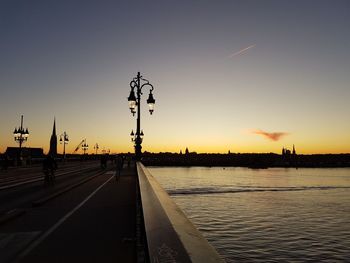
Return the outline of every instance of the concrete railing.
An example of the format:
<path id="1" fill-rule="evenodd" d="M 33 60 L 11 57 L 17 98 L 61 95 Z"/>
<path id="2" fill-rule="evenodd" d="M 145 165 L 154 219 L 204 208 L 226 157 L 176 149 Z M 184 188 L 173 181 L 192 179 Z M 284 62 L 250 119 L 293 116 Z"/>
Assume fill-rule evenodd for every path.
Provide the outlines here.
<path id="1" fill-rule="evenodd" d="M 224 262 L 217 252 L 201 234 L 181 210 L 174 202 L 147 169 L 138 161 L 137 167 L 144 224 L 148 251 L 149 261 L 153 263 L 164 262 Z"/>

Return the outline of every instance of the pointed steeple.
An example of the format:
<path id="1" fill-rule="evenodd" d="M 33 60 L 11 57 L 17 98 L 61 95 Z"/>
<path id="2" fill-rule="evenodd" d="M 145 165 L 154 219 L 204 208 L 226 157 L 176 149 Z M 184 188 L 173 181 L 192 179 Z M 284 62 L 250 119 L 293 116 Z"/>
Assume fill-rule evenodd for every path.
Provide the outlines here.
<path id="1" fill-rule="evenodd" d="M 55 119 L 54 117 L 54 122 L 52 135 L 56 136 L 56 126 Z"/>
<path id="2" fill-rule="evenodd" d="M 50 147 L 49 154 L 55 156 L 57 155 L 57 143 L 56 126 L 55 119 L 54 117 L 54 121 L 52 134 L 50 140 Z"/>
<path id="3" fill-rule="evenodd" d="M 295 155 L 296 153 L 295 149 L 295 145 L 293 143 L 293 149 L 292 154 Z"/>

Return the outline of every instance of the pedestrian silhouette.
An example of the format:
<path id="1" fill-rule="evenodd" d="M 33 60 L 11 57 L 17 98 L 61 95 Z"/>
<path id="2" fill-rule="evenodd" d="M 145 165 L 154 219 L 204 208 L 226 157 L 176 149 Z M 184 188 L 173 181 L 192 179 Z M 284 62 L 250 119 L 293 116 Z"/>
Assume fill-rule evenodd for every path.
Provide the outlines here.
<path id="1" fill-rule="evenodd" d="M 123 168 L 124 160 L 124 156 L 120 155 L 117 155 L 116 162 L 116 180 L 118 180 L 120 178 L 121 172 Z"/>
<path id="2" fill-rule="evenodd" d="M 102 155 L 100 160 L 101 168 L 102 169 L 106 169 L 107 167 L 107 156 L 106 155 Z"/>
<path id="3" fill-rule="evenodd" d="M 7 171 L 9 163 L 9 158 L 7 154 L 6 153 L 3 157 L 2 169 L 6 171 Z"/>
<path id="4" fill-rule="evenodd" d="M 57 164 L 53 156 L 49 155 L 44 159 L 43 164 L 43 170 L 45 177 L 44 176 L 45 183 L 53 183 L 55 179 L 55 171 L 57 168 Z"/>
<path id="5" fill-rule="evenodd" d="M 129 153 L 127 157 L 126 156 L 127 162 L 127 166 L 130 167 L 131 159 L 131 157 Z"/>

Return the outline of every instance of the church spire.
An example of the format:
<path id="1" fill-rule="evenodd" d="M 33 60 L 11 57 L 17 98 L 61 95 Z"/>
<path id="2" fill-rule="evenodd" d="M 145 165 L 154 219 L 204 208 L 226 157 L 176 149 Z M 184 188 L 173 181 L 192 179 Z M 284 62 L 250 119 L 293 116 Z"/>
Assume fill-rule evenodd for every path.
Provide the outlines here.
<path id="1" fill-rule="evenodd" d="M 50 140 L 50 147 L 49 154 L 55 156 L 57 155 L 57 141 L 56 128 L 56 124 L 55 119 L 54 117 L 54 121 L 52 134 Z"/>
<path id="2" fill-rule="evenodd" d="M 56 126 L 55 119 L 54 117 L 54 122 L 52 135 L 56 136 Z"/>

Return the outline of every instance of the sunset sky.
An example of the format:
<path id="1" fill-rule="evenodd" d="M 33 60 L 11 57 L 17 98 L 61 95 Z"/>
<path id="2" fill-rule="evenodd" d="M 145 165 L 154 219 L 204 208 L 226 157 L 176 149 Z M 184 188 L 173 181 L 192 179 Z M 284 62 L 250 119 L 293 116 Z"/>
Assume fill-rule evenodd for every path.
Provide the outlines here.
<path id="1" fill-rule="evenodd" d="M 138 71 L 154 85 L 155 109 L 153 116 L 148 113 L 146 101 L 149 91 L 144 89 L 141 124 L 145 134 L 142 150 L 156 152 L 188 150 L 200 152 L 281 152 L 282 147 L 292 148 L 294 143 L 298 153 L 350 153 L 350 1 L 296 1 L 249 1 L 222 0 L 218 1 L 166 0 L 159 1 L 65 0 L 56 1 L 44 0 L 0 0 L 0 153 L 10 146 L 16 146 L 12 133 L 20 123 L 20 115 L 24 114 L 24 126 L 29 128 L 30 136 L 25 146 L 48 148 L 54 117 L 56 117 L 57 133 L 67 132 L 70 139 L 66 152 L 72 152 L 82 139 L 86 138 L 92 154 L 95 143 L 114 152 L 133 152 L 129 134 L 136 125 L 136 118 L 132 116 L 128 108 L 129 83 Z M 57 148 L 62 153 L 62 145 Z"/>

